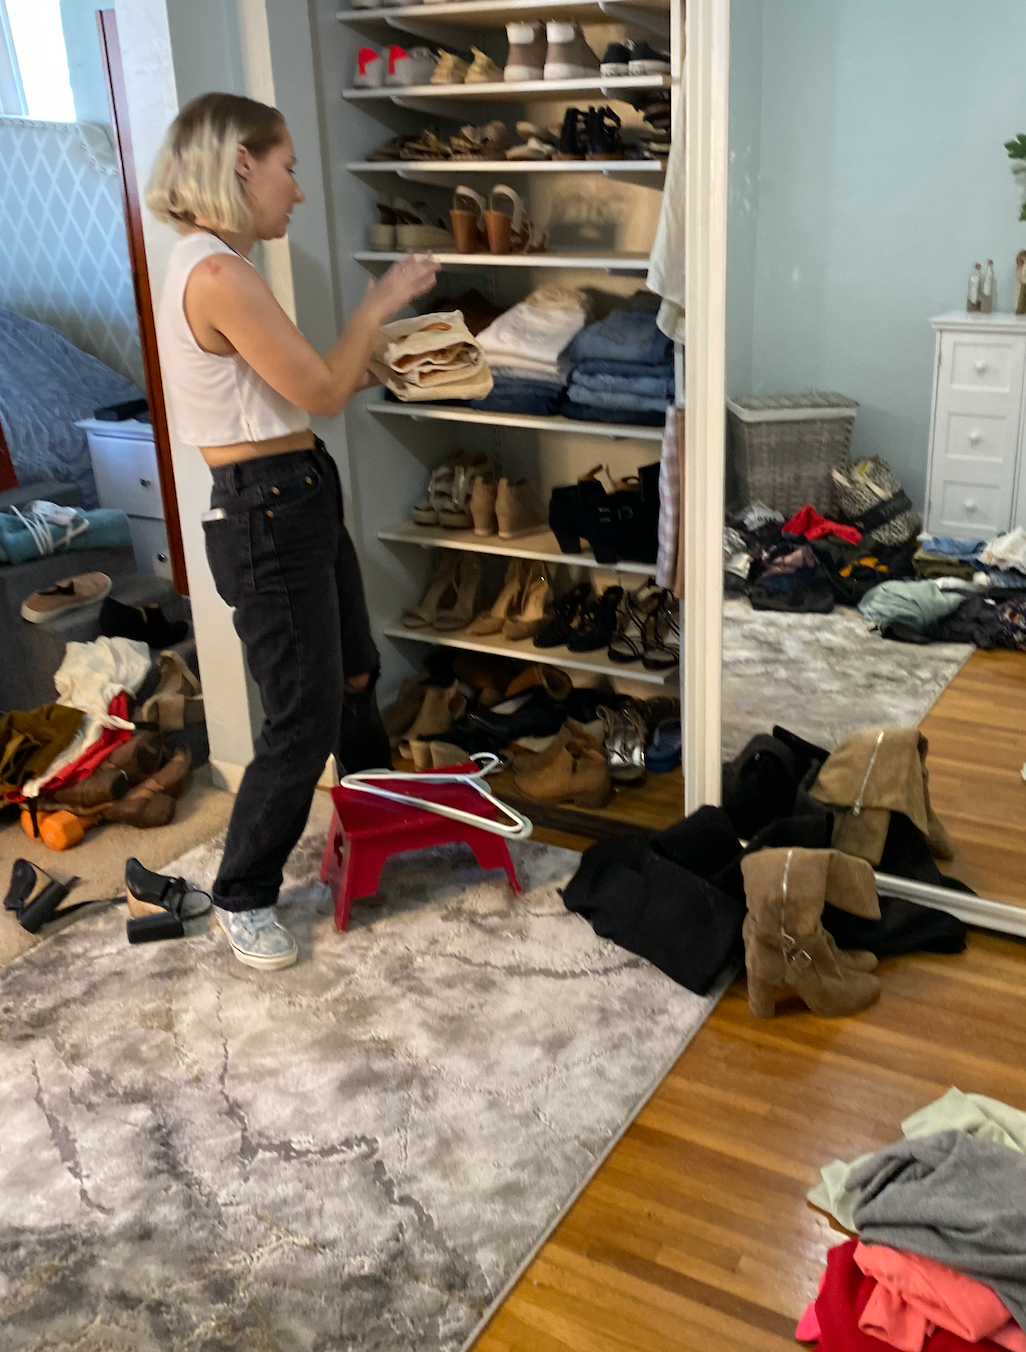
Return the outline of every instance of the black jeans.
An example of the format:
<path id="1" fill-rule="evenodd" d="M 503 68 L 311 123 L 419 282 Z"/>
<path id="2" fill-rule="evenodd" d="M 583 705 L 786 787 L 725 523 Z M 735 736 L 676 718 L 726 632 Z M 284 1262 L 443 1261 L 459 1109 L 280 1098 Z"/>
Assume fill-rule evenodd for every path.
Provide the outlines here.
<path id="1" fill-rule="evenodd" d="M 371 635 L 359 563 L 343 519 L 341 488 L 335 463 L 319 440 L 313 450 L 269 456 L 215 468 L 210 519 L 204 520 L 207 556 L 219 595 L 234 611 L 234 623 L 263 702 L 264 722 L 232 811 L 223 859 L 213 892 L 215 904 L 234 912 L 275 904 L 284 866 L 306 823 L 315 787 L 331 752 L 349 770 L 369 767 L 346 759 L 345 742 L 353 712 L 377 711 L 373 687 L 380 659 Z M 361 758 L 373 764 L 389 764 L 387 736 L 370 729 L 371 750 Z M 367 672 L 373 676 L 367 695 L 344 697 L 344 680 Z"/>

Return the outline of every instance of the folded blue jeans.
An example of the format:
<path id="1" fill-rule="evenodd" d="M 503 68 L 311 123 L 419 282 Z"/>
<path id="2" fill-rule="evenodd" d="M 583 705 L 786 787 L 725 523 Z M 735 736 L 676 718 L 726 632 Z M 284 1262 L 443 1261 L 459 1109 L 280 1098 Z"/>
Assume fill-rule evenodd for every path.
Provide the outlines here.
<path id="1" fill-rule="evenodd" d="M 585 375 L 608 374 L 627 378 L 636 377 L 657 377 L 662 376 L 672 381 L 674 377 L 674 367 L 672 361 L 654 363 L 614 360 L 616 359 L 588 359 L 578 363 L 574 369 L 575 373 Z"/>
<path id="2" fill-rule="evenodd" d="M 664 397 L 655 397 L 633 394 L 629 392 L 609 392 L 581 389 L 572 383 L 567 392 L 569 401 L 596 407 L 621 410 L 625 412 L 637 411 L 664 412 L 669 400 Z"/>
<path id="3" fill-rule="evenodd" d="M 654 377 L 624 377 L 608 374 L 583 374 L 575 368 L 571 384 L 572 388 L 596 392 L 625 393 L 658 398 L 672 402 L 673 394 L 673 380 L 664 376 Z"/>
<path id="4" fill-rule="evenodd" d="M 567 356 L 574 366 L 583 361 L 600 359 L 658 364 L 668 362 L 672 357 L 672 343 L 657 327 L 655 315 L 637 311 L 614 310 L 604 319 L 581 330 L 575 337 L 567 350 Z"/>
<path id="5" fill-rule="evenodd" d="M 665 403 L 659 411 L 614 409 L 574 402 L 567 397 L 558 410 L 562 415 L 573 420 L 594 422 L 615 423 L 639 426 L 663 426 L 665 422 Z"/>

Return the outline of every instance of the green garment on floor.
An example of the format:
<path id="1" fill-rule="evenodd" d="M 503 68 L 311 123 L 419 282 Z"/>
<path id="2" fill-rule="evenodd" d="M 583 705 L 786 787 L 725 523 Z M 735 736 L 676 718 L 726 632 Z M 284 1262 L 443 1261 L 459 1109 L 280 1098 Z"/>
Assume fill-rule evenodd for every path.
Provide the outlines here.
<path id="1" fill-rule="evenodd" d="M 28 711 L 13 711 L 0 719 L 0 795 L 19 789 L 26 782 L 42 775 L 52 763 L 69 745 L 78 731 L 83 715 L 80 710 L 50 703 Z"/>
<path id="2" fill-rule="evenodd" d="M 991 1098 L 974 1093 L 966 1094 L 952 1087 L 941 1098 L 912 1114 L 901 1124 L 904 1138 L 920 1138 L 945 1130 L 958 1130 L 983 1140 L 1026 1153 L 1026 1113 Z M 860 1197 L 860 1189 L 848 1190 L 845 1184 L 850 1172 L 874 1156 L 872 1151 L 850 1163 L 836 1159 L 821 1169 L 822 1181 L 807 1193 L 807 1199 L 815 1206 L 831 1215 L 846 1229 L 854 1233 L 856 1229 L 853 1214 Z"/>

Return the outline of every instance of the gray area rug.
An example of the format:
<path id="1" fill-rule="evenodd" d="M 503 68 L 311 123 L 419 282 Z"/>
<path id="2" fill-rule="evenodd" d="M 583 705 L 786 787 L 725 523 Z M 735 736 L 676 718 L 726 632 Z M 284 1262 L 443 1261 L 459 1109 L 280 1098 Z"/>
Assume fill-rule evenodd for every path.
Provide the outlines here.
<path id="1" fill-rule="evenodd" d="M 217 927 L 199 919 L 186 940 L 128 947 L 122 907 L 85 919 L 18 959 L 0 975 L 0 1332 L 3 1352 L 165 1352 L 330 1352 L 431 1352 L 465 1346 L 714 1006 L 593 933 L 586 922 L 565 910 L 557 890 L 576 867 L 576 854 L 531 843 L 513 847 L 525 894 L 515 900 L 495 874 L 482 875 L 459 847 L 393 859 L 374 903 L 356 903 L 350 932 L 336 936 L 317 872 L 327 819 L 320 794 L 317 813 L 289 864 L 281 912 L 301 944 L 300 964 L 279 974 L 258 974 L 236 963 Z M 218 840 L 189 852 L 173 868 L 209 884 L 220 854 Z"/>
<path id="2" fill-rule="evenodd" d="M 856 729 L 876 725 L 917 726 L 974 650 L 971 645 L 936 643 L 920 646 L 884 639 L 869 629 L 857 609 L 839 608 L 829 615 L 787 614 L 754 611 L 746 598 L 734 598 L 724 602 L 722 745 L 724 759 L 732 759 L 754 734 L 770 731 L 775 722 L 830 750 Z"/>

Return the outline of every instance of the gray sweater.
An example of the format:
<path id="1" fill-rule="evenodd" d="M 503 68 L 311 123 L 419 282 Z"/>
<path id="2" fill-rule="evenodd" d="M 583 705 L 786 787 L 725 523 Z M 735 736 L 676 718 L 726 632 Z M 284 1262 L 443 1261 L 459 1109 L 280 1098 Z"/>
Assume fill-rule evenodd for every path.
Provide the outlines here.
<path id="1" fill-rule="evenodd" d="M 919 1138 L 899 1141 L 874 1155 L 849 1175 L 848 1186 L 864 1190 L 853 1216 L 863 1242 L 890 1246 L 937 1260 L 986 1284 L 999 1296 L 1016 1322 L 1026 1329 L 1026 1156 L 1008 1148 L 950 1130 Z"/>

